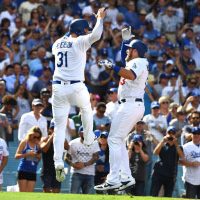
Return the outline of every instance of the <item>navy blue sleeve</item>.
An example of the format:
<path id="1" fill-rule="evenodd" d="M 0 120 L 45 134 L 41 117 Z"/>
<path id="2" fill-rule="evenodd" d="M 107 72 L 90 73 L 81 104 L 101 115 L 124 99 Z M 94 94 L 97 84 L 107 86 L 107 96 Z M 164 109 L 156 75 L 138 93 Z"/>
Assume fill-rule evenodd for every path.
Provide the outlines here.
<path id="1" fill-rule="evenodd" d="M 121 47 L 121 61 L 124 67 L 125 65 L 125 59 L 127 54 L 126 53 L 126 52 L 128 48 L 129 47 L 125 46 L 125 44 L 129 44 L 130 40 L 126 40 L 122 42 Z"/>

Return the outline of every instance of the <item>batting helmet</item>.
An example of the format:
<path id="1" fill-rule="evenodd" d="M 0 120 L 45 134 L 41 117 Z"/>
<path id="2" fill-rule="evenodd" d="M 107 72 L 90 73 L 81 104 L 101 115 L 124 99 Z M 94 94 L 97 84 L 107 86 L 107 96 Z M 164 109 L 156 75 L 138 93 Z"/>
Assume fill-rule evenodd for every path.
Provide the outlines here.
<path id="1" fill-rule="evenodd" d="M 147 46 L 140 40 L 133 40 L 128 44 L 124 44 L 130 48 L 136 49 L 140 58 L 141 56 L 143 58 L 148 49 L 147 50 Z"/>
<path id="2" fill-rule="evenodd" d="M 90 28 L 87 20 L 81 19 L 75 19 L 77 20 L 73 20 L 70 25 L 69 30 L 70 34 L 73 33 L 75 33 L 77 36 L 84 35 L 86 34 L 85 29 L 91 30 L 91 28 Z"/>

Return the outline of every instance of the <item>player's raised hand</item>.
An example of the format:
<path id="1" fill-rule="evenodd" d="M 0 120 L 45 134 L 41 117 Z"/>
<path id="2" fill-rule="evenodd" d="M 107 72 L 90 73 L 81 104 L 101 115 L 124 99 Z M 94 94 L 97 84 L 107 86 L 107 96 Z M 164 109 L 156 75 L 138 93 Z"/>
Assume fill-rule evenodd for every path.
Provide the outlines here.
<path id="1" fill-rule="evenodd" d="M 103 19 L 106 15 L 106 8 L 104 7 L 102 8 L 100 8 L 95 16 L 97 17 L 95 18 L 98 18 Z"/>
<path id="2" fill-rule="evenodd" d="M 133 35 L 132 36 L 131 27 L 131 26 L 127 27 L 126 27 L 122 29 L 122 39 L 124 40 L 128 40 L 132 38 L 132 37 L 136 37 Z"/>

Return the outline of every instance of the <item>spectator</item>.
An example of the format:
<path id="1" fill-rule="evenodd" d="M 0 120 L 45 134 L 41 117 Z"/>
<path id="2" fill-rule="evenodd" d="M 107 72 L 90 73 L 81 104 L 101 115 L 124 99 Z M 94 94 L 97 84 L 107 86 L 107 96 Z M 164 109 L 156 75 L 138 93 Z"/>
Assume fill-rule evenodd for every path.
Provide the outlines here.
<path id="1" fill-rule="evenodd" d="M 198 89 L 198 83 L 194 76 L 188 76 L 186 80 L 186 85 L 187 86 L 183 87 L 183 94 L 186 99 L 190 94 L 198 94 L 198 92 L 200 96 L 200 93 Z"/>
<path id="2" fill-rule="evenodd" d="M 186 110 L 186 111 L 190 110 L 194 111 L 197 110 L 195 111 L 200 111 L 200 94 L 198 94 L 198 90 L 197 92 L 193 92 L 189 93 L 192 95 L 188 97 L 185 102 L 184 107 Z"/>
<path id="3" fill-rule="evenodd" d="M 169 76 L 165 73 L 160 73 L 159 78 L 159 79 L 158 83 L 154 85 L 154 87 L 156 91 L 157 92 L 159 97 L 163 96 L 162 95 L 162 91 L 168 84 L 169 80 Z"/>
<path id="4" fill-rule="evenodd" d="M 65 160 L 71 167 L 72 165 L 72 176 L 71 189 L 71 193 L 79 194 L 80 193 L 85 194 L 89 194 L 93 193 L 94 182 L 95 170 L 95 163 L 98 159 L 98 156 L 99 146 L 97 142 L 92 143 L 92 145 L 88 146 L 84 145 L 83 142 L 84 138 L 83 137 L 83 128 L 82 125 L 79 129 L 79 135 L 80 137 L 73 140 L 69 143 L 69 149 L 66 155 L 65 156 Z"/>
<path id="5" fill-rule="evenodd" d="M 11 94 L 14 94 L 17 87 L 24 82 L 25 78 L 21 73 L 21 65 L 18 63 L 14 63 L 13 66 L 13 73 L 4 77 L 4 79 L 6 82 L 6 87 L 7 91 Z"/>
<path id="6" fill-rule="evenodd" d="M 169 104 L 169 112 L 166 118 L 167 120 L 167 124 L 168 124 L 174 119 L 177 117 L 177 109 L 179 106 L 180 105 L 174 102 L 173 102 Z"/>
<path id="7" fill-rule="evenodd" d="M 102 132 L 101 132 L 98 140 L 100 148 L 100 150 L 98 154 L 99 155 L 99 159 L 96 161 L 95 170 L 95 179 L 94 181 L 95 185 L 101 184 L 105 181 L 106 177 L 109 172 L 109 149 L 107 141 L 108 136 L 108 132 L 104 131 Z M 96 192 L 101 194 L 101 191 L 96 191 Z"/>
<path id="8" fill-rule="evenodd" d="M 37 166 L 40 160 L 41 156 L 41 154 L 39 148 L 39 143 L 41 139 L 42 135 L 42 133 L 39 127 L 34 126 L 26 132 L 26 138 L 21 141 L 16 152 L 15 157 L 16 159 L 20 159 L 20 162 L 18 168 L 18 174 L 17 178 L 19 186 L 19 191 L 22 192 L 33 192 L 35 186 L 36 180 L 36 176 Z"/>
<path id="9" fill-rule="evenodd" d="M 143 140 L 143 139 L 142 135 L 136 134 L 134 134 L 132 140 L 128 147 L 129 157 L 130 163 L 130 167 L 132 175 L 135 179 L 136 183 L 134 187 L 131 189 L 130 190 L 131 194 L 135 196 L 144 196 L 145 183 L 146 173 L 146 164 L 149 159 L 149 157 L 146 150 L 146 146 Z"/>
<path id="10" fill-rule="evenodd" d="M 175 118 L 169 123 L 169 125 L 174 127 L 176 130 L 176 137 L 178 141 L 179 145 L 181 145 L 181 138 L 182 132 L 182 128 L 188 124 L 186 120 L 186 113 L 182 106 L 179 106 L 177 109 L 177 113 Z"/>
<path id="11" fill-rule="evenodd" d="M 126 6 L 127 7 L 127 11 L 124 13 L 125 19 L 125 20 L 127 23 L 128 24 L 134 29 L 138 27 L 139 16 L 137 12 L 136 11 L 135 2 L 133 1 L 129 1 Z"/>
<path id="12" fill-rule="evenodd" d="M 154 150 L 154 154 L 159 155 L 160 159 L 160 160 L 155 163 L 152 177 L 151 194 L 153 196 L 158 196 L 160 190 L 162 185 L 164 188 L 164 197 L 172 197 L 172 194 L 175 183 L 177 172 L 177 167 L 179 158 L 183 160 L 183 153 L 178 144 L 177 140 L 175 136 L 176 132 L 175 128 L 171 126 L 169 126 L 166 133 L 166 136 L 164 136 L 162 141 L 159 142 L 159 143 Z"/>
<path id="13" fill-rule="evenodd" d="M 18 128 L 18 124 L 17 121 L 14 120 L 17 114 L 19 109 L 18 108 L 17 102 L 13 96 L 9 95 L 5 95 L 2 100 L 3 106 L 0 111 L 0 113 L 1 113 L 5 114 L 8 120 L 8 123 L 11 128 L 11 133 L 10 131 L 6 132 L 8 133 L 6 136 L 6 140 L 7 142 L 15 140 L 14 139 L 14 129 L 16 129 Z"/>
<path id="14" fill-rule="evenodd" d="M 106 104 L 104 102 L 100 102 L 97 104 L 96 113 L 94 113 L 93 117 L 96 127 L 96 129 L 103 131 L 109 131 L 110 126 L 110 122 L 111 123 L 109 118 L 106 115 L 105 117 L 106 108 Z"/>
<path id="15" fill-rule="evenodd" d="M 160 114 L 165 116 L 167 118 L 169 114 L 169 110 L 170 100 L 168 96 L 161 96 L 158 101 L 160 105 Z"/>
<path id="16" fill-rule="evenodd" d="M 24 53 L 20 47 L 21 43 L 20 40 L 16 39 L 14 41 L 13 39 L 12 45 L 11 47 L 14 54 L 14 63 L 19 63 L 21 64 L 24 60 Z"/>
<path id="17" fill-rule="evenodd" d="M 155 140 L 162 141 L 163 137 L 165 134 L 167 127 L 167 122 L 165 117 L 159 113 L 160 108 L 160 104 L 157 102 L 155 101 L 151 103 L 151 114 L 144 116 L 143 120 L 146 124 L 148 129 L 153 136 L 157 139 Z"/>
<path id="18" fill-rule="evenodd" d="M 35 0 L 26 0 L 28 1 L 24 1 L 23 4 L 22 2 L 19 8 L 19 14 L 23 15 L 22 16 L 22 18 L 23 22 L 27 24 L 30 19 L 30 16 L 31 12 L 33 9 L 38 7 L 39 6 L 39 2 L 38 4 Z"/>
<path id="19" fill-rule="evenodd" d="M 41 179 L 43 183 L 43 192 L 46 192 L 59 193 L 61 188 L 61 182 L 58 182 L 56 179 L 56 174 L 55 170 L 53 157 L 54 153 L 53 144 L 54 126 L 54 122 L 52 119 L 48 130 L 48 136 L 46 137 L 42 137 L 40 145 L 40 147 L 42 151 L 42 162 L 43 164 L 41 174 Z M 65 149 L 68 149 L 68 144 L 69 143 L 65 142 Z"/>
<path id="20" fill-rule="evenodd" d="M 30 107 L 30 101 L 29 103 L 30 97 L 28 91 L 25 86 L 25 85 L 21 84 L 23 85 L 19 85 L 16 89 L 15 94 L 14 96 L 17 102 L 18 107 L 19 109 L 19 111 L 15 117 L 15 121 L 16 119 L 18 123 L 19 122 L 21 118 L 21 116 L 25 113 L 30 112 L 31 108 Z"/>
<path id="21" fill-rule="evenodd" d="M 158 97 L 158 95 L 154 87 L 155 82 L 155 78 L 151 73 L 150 75 L 149 73 L 148 78 L 146 85 L 144 97 L 145 111 L 144 115 L 150 114 L 151 112 L 151 102 L 155 101 Z"/>
<path id="22" fill-rule="evenodd" d="M 200 199 L 200 181 L 199 177 L 200 169 L 200 147 L 199 149 L 200 143 L 200 128 L 198 127 L 193 127 L 191 133 L 192 131 L 192 141 L 187 143 L 183 145 L 183 149 L 185 158 L 182 162 L 186 169 L 184 177 L 185 182 L 186 194 L 186 198 L 194 199 L 196 198 Z"/>
<path id="23" fill-rule="evenodd" d="M 4 11 L 0 13 L 0 24 L 2 20 L 2 19 L 6 18 L 10 20 L 10 23 L 9 30 L 12 36 L 12 34 L 15 28 L 15 24 L 14 22 L 16 17 L 16 13 L 17 9 L 15 4 L 14 3 L 10 3 L 7 7 L 8 8 Z"/>
<path id="24" fill-rule="evenodd" d="M 180 23 L 179 18 L 175 15 L 175 11 L 173 7 L 172 6 L 168 6 L 166 10 L 166 13 L 162 16 L 161 21 L 162 22 L 161 31 L 163 34 L 164 32 L 168 40 L 172 42 L 173 43 L 177 42 L 176 41 L 176 32 L 179 27 L 180 27 Z"/>
<path id="25" fill-rule="evenodd" d="M 23 66 L 22 64 L 22 74 L 25 78 L 24 82 L 22 83 L 25 84 L 27 89 L 29 90 L 27 91 L 31 91 L 34 84 L 38 79 L 38 78 L 30 74 L 30 69 L 28 64 L 24 64 Z"/>
<path id="26" fill-rule="evenodd" d="M 162 96 L 167 96 L 171 99 L 178 104 L 180 104 L 184 102 L 184 100 L 182 84 L 181 80 L 178 81 L 178 85 L 177 87 L 178 74 L 173 72 L 173 73 L 170 74 L 170 86 L 166 86 L 164 89 L 163 87 Z"/>
<path id="27" fill-rule="evenodd" d="M 0 109 L 1 109 L 3 105 L 2 102 L 3 97 L 7 94 L 5 80 L 1 79 L 0 80 Z"/>
<path id="28" fill-rule="evenodd" d="M 183 128 L 183 132 L 181 136 L 181 143 L 182 145 L 190 141 L 191 141 L 192 137 L 190 136 L 192 136 L 191 133 L 193 127 L 200 127 L 200 113 L 196 111 L 193 111 L 190 116 L 190 122 L 189 124 L 184 126 Z"/>
<path id="29" fill-rule="evenodd" d="M 40 79 L 37 80 L 34 84 L 31 91 L 33 97 L 37 98 L 38 97 L 39 97 L 40 92 L 42 88 L 49 88 L 47 87 L 51 84 L 52 76 L 52 72 L 50 68 L 44 68 L 42 76 L 41 75 Z"/>
<path id="30" fill-rule="evenodd" d="M 116 88 L 110 88 L 108 91 L 108 98 L 109 102 L 106 105 L 106 110 L 105 115 L 109 117 L 112 122 L 113 117 L 115 114 L 119 106 L 117 94 L 118 89 Z"/>
<path id="31" fill-rule="evenodd" d="M 51 97 L 51 91 L 47 88 L 43 88 L 40 92 L 40 98 L 42 102 L 43 106 L 43 109 L 41 110 L 41 114 L 46 118 L 48 126 L 49 128 L 50 122 L 52 119 L 53 118 L 52 107 L 51 103 L 49 102 Z"/>
<path id="32" fill-rule="evenodd" d="M 158 7 L 155 5 L 152 9 L 152 13 L 151 11 L 148 15 L 147 13 L 146 19 L 149 20 L 151 20 L 153 24 L 153 28 L 158 31 L 160 32 L 161 30 L 162 22 L 161 24 L 161 19 L 159 11 L 159 7 Z"/>
<path id="33" fill-rule="evenodd" d="M 39 99 L 34 99 L 32 102 L 32 111 L 29 112 L 22 115 L 22 116 L 19 123 L 18 138 L 19 141 L 21 141 L 25 138 L 27 133 L 30 128 L 34 126 L 38 126 L 40 129 L 43 137 L 47 136 L 47 121 L 45 117 L 40 114 L 42 113 L 40 113 L 43 107 L 42 101 Z"/>
<path id="34" fill-rule="evenodd" d="M 0 137 L 0 191 L 2 191 L 3 177 L 3 170 L 7 164 L 9 154 L 7 146 L 5 140 Z"/>
<path id="35" fill-rule="evenodd" d="M 60 5 L 58 3 L 57 4 L 55 0 L 47 0 L 46 3 L 46 5 L 44 5 L 44 9 L 46 10 L 49 17 L 53 17 L 54 16 L 58 17 L 60 15 L 61 11 Z"/>

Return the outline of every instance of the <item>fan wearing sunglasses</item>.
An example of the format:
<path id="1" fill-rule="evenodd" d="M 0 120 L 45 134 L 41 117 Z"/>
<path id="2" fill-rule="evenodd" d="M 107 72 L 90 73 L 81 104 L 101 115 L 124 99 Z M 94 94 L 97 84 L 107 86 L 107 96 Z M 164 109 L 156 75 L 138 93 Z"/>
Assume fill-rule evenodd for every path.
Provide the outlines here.
<path id="1" fill-rule="evenodd" d="M 18 173 L 17 177 L 19 186 L 19 191 L 22 192 L 33 192 L 34 190 L 35 185 L 36 181 L 36 173 L 38 164 L 41 158 L 41 152 L 39 148 L 39 144 L 41 139 L 42 133 L 39 127 L 35 126 L 33 126 L 28 132 L 26 137 L 25 139 L 21 141 L 16 152 L 15 157 L 16 159 L 20 159 L 20 161 L 18 167 Z"/>

